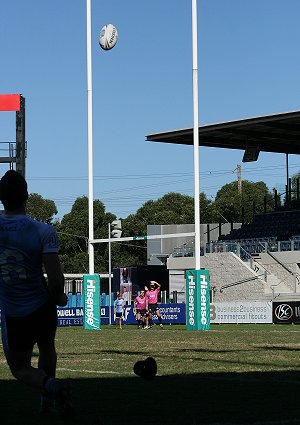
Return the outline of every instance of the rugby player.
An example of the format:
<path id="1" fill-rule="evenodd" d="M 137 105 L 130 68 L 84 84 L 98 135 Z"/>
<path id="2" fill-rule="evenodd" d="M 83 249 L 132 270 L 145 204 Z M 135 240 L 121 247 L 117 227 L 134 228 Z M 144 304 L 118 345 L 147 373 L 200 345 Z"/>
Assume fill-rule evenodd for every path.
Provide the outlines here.
<path id="1" fill-rule="evenodd" d="M 160 291 L 161 286 L 158 282 L 154 281 L 150 281 L 149 288 L 145 285 L 146 295 L 146 307 L 149 312 L 149 325 L 150 329 L 152 327 L 153 323 L 152 317 L 153 313 L 156 313 L 158 318 L 159 324 L 160 327 L 163 328 L 162 320 L 160 312 L 158 306 L 158 295 Z"/>
<path id="2" fill-rule="evenodd" d="M 125 302 L 123 298 L 121 293 L 119 293 L 116 300 L 114 302 L 114 309 L 116 328 L 117 328 L 119 324 L 119 328 L 122 329 L 122 319 L 124 316 L 124 310 Z"/>
<path id="3" fill-rule="evenodd" d="M 142 325 L 142 329 L 148 328 L 148 312 L 146 306 L 146 302 L 145 291 L 141 289 L 140 294 L 140 295 L 135 298 L 134 303 L 134 308 L 136 311 L 137 318 L 138 324 L 138 328 L 140 329 Z M 146 328 L 145 326 L 146 323 Z"/>
<path id="4" fill-rule="evenodd" d="M 53 226 L 32 219 L 26 216 L 26 202 L 28 198 L 27 184 L 24 178 L 17 172 L 13 170 L 8 170 L 0 181 L 0 199 L 4 207 L 4 214 L 0 214 L 0 297 L 2 337 L 3 347 L 7 362 L 13 376 L 18 380 L 41 391 L 41 411 L 46 414 L 56 409 L 64 416 L 72 414 L 71 391 L 71 383 L 66 380 L 55 379 L 56 371 L 57 355 L 55 345 L 55 338 L 57 323 L 57 305 L 64 306 L 67 302 L 67 297 L 64 291 L 64 277 L 62 273 L 58 253 L 58 240 L 56 232 Z M 36 343 L 39 353 L 37 368 L 31 365 L 34 344 Z M 47 284 L 43 274 L 43 266 L 47 276 Z"/>

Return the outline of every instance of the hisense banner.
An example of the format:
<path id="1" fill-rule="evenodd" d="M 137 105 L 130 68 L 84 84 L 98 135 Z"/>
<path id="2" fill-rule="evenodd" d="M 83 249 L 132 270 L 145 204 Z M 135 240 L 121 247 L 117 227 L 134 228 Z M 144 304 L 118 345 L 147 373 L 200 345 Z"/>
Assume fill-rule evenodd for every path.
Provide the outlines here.
<path id="1" fill-rule="evenodd" d="M 210 292 L 209 271 L 203 269 L 201 270 L 186 270 L 186 326 L 188 330 L 210 330 Z"/>
<path id="2" fill-rule="evenodd" d="M 100 276 L 95 274 L 93 275 L 83 275 L 83 285 L 84 307 L 84 317 L 83 319 L 84 329 L 92 330 L 96 330 L 100 329 Z"/>

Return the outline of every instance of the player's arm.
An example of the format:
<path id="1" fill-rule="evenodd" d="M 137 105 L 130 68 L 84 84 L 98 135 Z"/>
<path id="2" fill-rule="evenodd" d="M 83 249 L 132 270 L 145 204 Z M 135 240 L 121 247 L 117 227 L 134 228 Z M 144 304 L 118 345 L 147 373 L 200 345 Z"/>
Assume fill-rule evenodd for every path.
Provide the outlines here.
<path id="1" fill-rule="evenodd" d="M 155 284 L 159 289 L 161 287 L 161 283 L 160 285 L 159 283 L 155 281 L 151 281 L 149 282 Z"/>
<path id="2" fill-rule="evenodd" d="M 67 297 L 64 291 L 64 277 L 61 268 L 59 257 L 57 253 L 44 253 L 43 256 L 43 263 L 47 277 L 47 285 L 49 292 L 51 298 L 56 305 L 61 306 L 65 306 L 67 303 Z"/>

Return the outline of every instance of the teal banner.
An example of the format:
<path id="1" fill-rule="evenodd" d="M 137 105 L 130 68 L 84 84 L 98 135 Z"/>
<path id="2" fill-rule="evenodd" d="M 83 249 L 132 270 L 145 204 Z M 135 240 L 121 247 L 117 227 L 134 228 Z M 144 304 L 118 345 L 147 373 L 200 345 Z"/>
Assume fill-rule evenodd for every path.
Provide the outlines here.
<path id="1" fill-rule="evenodd" d="M 100 330 L 100 279 L 99 275 L 83 275 L 83 284 L 84 306 L 84 312 L 83 323 L 84 329 L 93 330 Z"/>
<path id="2" fill-rule="evenodd" d="M 188 330 L 210 330 L 210 288 L 209 271 L 203 269 L 201 270 L 186 270 L 186 326 Z"/>

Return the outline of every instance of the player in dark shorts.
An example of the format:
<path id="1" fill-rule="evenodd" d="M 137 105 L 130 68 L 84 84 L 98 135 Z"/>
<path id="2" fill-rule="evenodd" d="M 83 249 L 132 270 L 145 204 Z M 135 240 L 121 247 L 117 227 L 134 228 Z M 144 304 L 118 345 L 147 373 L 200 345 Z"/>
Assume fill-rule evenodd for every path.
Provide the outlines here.
<path id="1" fill-rule="evenodd" d="M 145 291 L 141 290 L 139 295 L 135 298 L 134 303 L 134 308 L 136 311 L 136 315 L 138 323 L 138 328 L 147 329 L 148 327 L 148 313 L 146 305 Z"/>
<path id="2" fill-rule="evenodd" d="M 153 323 L 152 318 L 153 313 L 156 313 L 158 318 L 159 324 L 160 327 L 163 328 L 162 320 L 158 305 L 158 293 L 159 295 L 161 285 L 158 282 L 154 281 L 150 281 L 149 288 L 145 285 L 146 295 L 147 309 L 149 312 L 149 325 L 151 329 Z"/>
<path id="3" fill-rule="evenodd" d="M 124 310 L 125 302 L 123 298 L 121 293 L 119 293 L 114 303 L 114 310 L 116 327 L 122 329 L 122 320 L 124 316 Z"/>
<path id="4" fill-rule="evenodd" d="M 46 413 L 52 413 L 56 408 L 65 417 L 72 413 L 71 394 L 71 386 L 70 381 L 55 379 L 57 356 L 55 346 L 55 337 L 57 322 L 56 305 L 64 306 L 67 302 L 67 298 L 64 292 L 64 277 L 62 273 L 58 253 L 58 240 L 56 232 L 53 226 L 36 221 L 26 216 L 26 202 L 28 198 L 27 184 L 24 178 L 16 171 L 10 170 L 0 179 L 0 199 L 4 206 L 5 213 L 0 215 L 0 298 L 2 335 L 3 349 L 11 372 L 15 378 L 30 386 L 41 390 L 41 412 Z M 33 348 L 36 343 L 39 352 L 38 367 L 31 367 Z M 43 266 L 46 272 L 47 283 L 43 276 Z"/>

